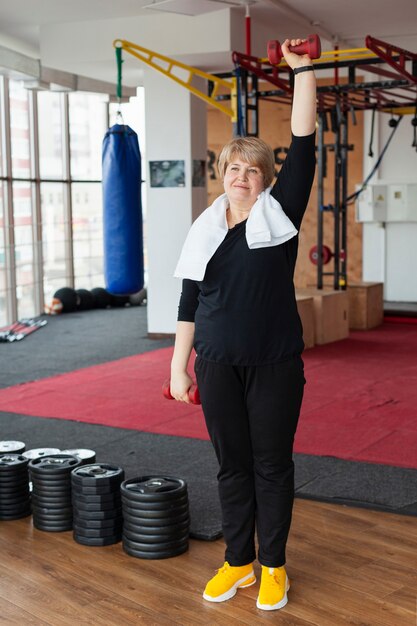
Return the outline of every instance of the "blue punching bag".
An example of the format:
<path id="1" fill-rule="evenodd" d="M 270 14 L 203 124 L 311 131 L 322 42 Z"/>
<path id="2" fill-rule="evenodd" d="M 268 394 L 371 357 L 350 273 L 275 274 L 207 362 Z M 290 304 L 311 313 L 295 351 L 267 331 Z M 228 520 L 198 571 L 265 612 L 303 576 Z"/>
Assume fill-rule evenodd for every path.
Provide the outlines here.
<path id="1" fill-rule="evenodd" d="M 109 292 L 116 295 L 126 295 L 138 292 L 144 286 L 143 240 L 141 194 L 141 159 L 137 134 L 127 125 L 114 124 L 107 132 L 103 140 L 102 163 L 104 221 L 104 270 L 106 287 Z"/>

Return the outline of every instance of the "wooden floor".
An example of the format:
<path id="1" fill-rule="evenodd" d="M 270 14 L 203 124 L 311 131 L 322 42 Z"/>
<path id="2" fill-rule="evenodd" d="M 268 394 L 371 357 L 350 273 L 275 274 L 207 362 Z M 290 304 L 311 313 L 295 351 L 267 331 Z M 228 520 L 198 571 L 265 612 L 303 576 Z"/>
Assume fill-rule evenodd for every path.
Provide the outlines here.
<path id="1" fill-rule="evenodd" d="M 287 568 L 292 583 L 287 606 L 282 610 L 269 613 L 258 610 L 255 605 L 259 583 L 238 593 L 234 598 L 222 604 L 208 603 L 200 597 L 206 581 L 223 562 L 224 543 L 192 541 L 186 554 L 169 560 L 147 561 L 129 557 L 123 552 L 121 544 L 103 548 L 84 547 L 74 542 L 71 533 L 45 533 L 32 528 L 31 518 L 12 522 L 0 522 L 0 624 L 23 626 L 27 624 L 58 626 L 198 625 L 271 624 L 290 626 L 335 626 L 347 624 L 378 626 L 416 626 L 417 586 L 417 518 L 296 499 L 293 522 L 287 555 Z"/>

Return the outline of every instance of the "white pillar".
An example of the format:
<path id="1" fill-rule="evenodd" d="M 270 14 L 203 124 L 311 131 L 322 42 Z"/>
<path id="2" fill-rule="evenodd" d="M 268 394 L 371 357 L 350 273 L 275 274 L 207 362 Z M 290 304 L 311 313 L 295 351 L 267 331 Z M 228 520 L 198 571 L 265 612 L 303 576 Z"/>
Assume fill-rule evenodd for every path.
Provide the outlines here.
<path id="1" fill-rule="evenodd" d="M 145 91 L 146 145 L 146 183 L 147 205 L 146 228 L 148 263 L 148 335 L 153 336 L 175 333 L 178 303 L 181 290 L 181 280 L 172 277 L 184 240 L 193 220 L 206 208 L 207 196 L 206 176 L 203 187 L 192 187 L 193 169 L 193 160 L 203 161 L 205 168 L 207 147 L 206 114 L 206 104 L 169 78 L 149 68 L 145 72 L 144 85 Z M 152 187 L 150 165 L 154 161 L 184 161 L 185 180 L 183 187 Z M 204 84 L 198 87 L 205 88 Z"/>

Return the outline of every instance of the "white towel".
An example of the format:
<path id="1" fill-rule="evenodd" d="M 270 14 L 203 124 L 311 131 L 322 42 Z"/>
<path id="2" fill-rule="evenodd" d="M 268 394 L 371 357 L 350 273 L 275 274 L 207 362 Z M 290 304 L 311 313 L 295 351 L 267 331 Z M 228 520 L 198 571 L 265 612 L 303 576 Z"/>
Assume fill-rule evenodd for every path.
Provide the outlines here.
<path id="1" fill-rule="evenodd" d="M 223 194 L 216 199 L 193 223 L 185 241 L 173 277 L 186 278 L 199 281 L 203 280 L 208 262 L 224 239 L 228 231 L 228 226 L 226 218 L 226 211 L 229 205 L 227 195 Z M 271 186 L 259 195 L 249 214 L 246 224 L 246 240 L 250 249 L 280 245 L 295 236 L 298 231 L 284 212 L 279 202 L 271 196 Z"/>

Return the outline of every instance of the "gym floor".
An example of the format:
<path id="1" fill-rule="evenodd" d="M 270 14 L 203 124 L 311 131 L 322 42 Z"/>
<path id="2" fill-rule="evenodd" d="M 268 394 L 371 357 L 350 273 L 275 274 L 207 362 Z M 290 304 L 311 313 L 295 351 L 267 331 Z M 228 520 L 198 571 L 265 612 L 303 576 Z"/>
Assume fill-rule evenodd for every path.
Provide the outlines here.
<path id="1" fill-rule="evenodd" d="M 349 507 L 296 499 L 287 557 L 291 587 L 288 604 L 281 610 L 268 613 L 255 608 L 258 584 L 238 592 L 234 598 L 222 604 L 208 603 L 201 597 L 206 581 L 222 563 L 224 552 L 223 539 L 212 542 L 191 540 L 189 551 L 180 556 L 165 560 L 142 560 L 125 555 L 120 544 L 101 548 L 83 546 L 73 542 L 72 532 L 48 533 L 33 529 L 31 518 L 1 523 L 0 544 L 2 563 L 0 578 L 0 622 L 9 625 L 34 624 L 38 626 L 124 626 L 141 624 L 159 626 L 229 625 L 280 624 L 287 626 L 341 626 L 347 624 L 366 626 L 416 626 L 416 592 L 417 578 L 415 518 Z"/>
<path id="2" fill-rule="evenodd" d="M 292 585 L 287 606 L 279 612 L 265 613 L 255 607 L 258 585 L 239 591 L 236 597 L 223 604 L 210 604 L 203 600 L 202 594 L 206 581 L 223 562 L 224 542 L 191 540 L 189 551 L 180 556 L 165 560 L 141 560 L 124 554 L 121 543 L 106 547 L 85 547 L 73 541 L 72 532 L 52 533 L 34 530 L 31 517 L 15 521 L 0 523 L 0 547 L 2 558 L 0 581 L 0 622 L 9 625 L 31 624 L 57 626 L 71 625 L 122 626 L 132 624 L 167 625 L 260 624 L 270 622 L 287 626 L 337 626 L 348 623 L 375 626 L 416 626 L 416 594 L 417 578 L 415 517 L 296 498 L 293 521 L 288 547 L 288 572 Z M 115 330 L 112 337 L 100 327 L 100 316 L 94 312 L 73 314 L 76 324 L 66 324 L 66 316 L 55 317 L 49 327 L 60 336 L 60 350 L 56 350 L 57 336 L 52 343 L 47 341 L 48 332 L 42 329 L 19 344 L 3 345 L 2 356 L 9 352 L 7 369 L 2 367 L 0 387 L 7 386 L 161 347 L 172 345 L 172 340 L 157 342 L 146 339 L 146 309 L 107 310 L 106 320 Z M 29 343 L 37 348 L 28 351 Z"/>

